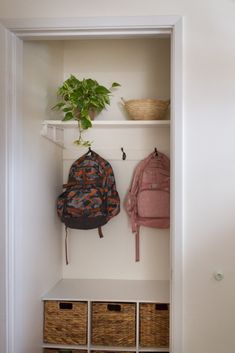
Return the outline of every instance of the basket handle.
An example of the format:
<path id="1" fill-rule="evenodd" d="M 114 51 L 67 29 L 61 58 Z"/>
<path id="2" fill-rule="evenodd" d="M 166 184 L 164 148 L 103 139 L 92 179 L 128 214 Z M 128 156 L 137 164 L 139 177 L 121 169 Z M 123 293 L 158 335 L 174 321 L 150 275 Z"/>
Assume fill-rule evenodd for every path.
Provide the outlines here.
<path id="1" fill-rule="evenodd" d="M 157 303 L 155 306 L 155 310 L 163 311 L 164 310 L 168 310 L 168 304 L 164 303 Z"/>
<path id="2" fill-rule="evenodd" d="M 73 308 L 73 303 L 65 302 L 60 302 L 59 304 L 59 308 L 62 310 L 72 310 Z"/>
<path id="3" fill-rule="evenodd" d="M 121 311 L 121 305 L 119 304 L 108 304 L 107 307 L 108 311 L 112 311 L 119 312 Z"/>

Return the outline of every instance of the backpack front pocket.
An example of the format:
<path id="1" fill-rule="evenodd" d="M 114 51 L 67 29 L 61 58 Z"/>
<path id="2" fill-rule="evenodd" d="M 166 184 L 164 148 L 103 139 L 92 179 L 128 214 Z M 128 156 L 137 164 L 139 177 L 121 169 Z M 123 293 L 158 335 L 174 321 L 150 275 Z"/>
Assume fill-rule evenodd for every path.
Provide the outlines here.
<path id="1" fill-rule="evenodd" d="M 163 190 L 153 189 L 144 189 L 139 192 L 137 203 L 138 215 L 143 218 L 168 218 L 170 215 L 170 201 L 169 203 L 170 193 L 168 192 Z"/>
<path id="2" fill-rule="evenodd" d="M 74 217 L 83 216 L 92 217 L 101 216 L 103 213 L 103 196 L 101 190 L 97 188 L 83 189 L 74 188 L 68 192 L 67 199 L 65 214 Z"/>

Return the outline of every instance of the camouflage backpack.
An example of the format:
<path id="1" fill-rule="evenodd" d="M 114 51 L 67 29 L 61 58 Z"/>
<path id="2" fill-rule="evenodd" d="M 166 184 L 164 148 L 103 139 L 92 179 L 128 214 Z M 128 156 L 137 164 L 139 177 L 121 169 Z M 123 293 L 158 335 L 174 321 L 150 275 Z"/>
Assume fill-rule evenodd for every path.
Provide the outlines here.
<path id="1" fill-rule="evenodd" d="M 101 227 L 120 212 L 120 199 L 116 188 L 113 170 L 109 163 L 95 152 L 90 150 L 73 163 L 70 169 L 68 180 L 68 183 L 63 185 L 65 191 L 58 197 L 57 204 L 57 212 L 59 217 L 66 227 L 66 263 L 68 263 L 67 252 L 67 228 L 80 229 L 91 229 L 98 228 L 99 236 L 103 237 Z"/>

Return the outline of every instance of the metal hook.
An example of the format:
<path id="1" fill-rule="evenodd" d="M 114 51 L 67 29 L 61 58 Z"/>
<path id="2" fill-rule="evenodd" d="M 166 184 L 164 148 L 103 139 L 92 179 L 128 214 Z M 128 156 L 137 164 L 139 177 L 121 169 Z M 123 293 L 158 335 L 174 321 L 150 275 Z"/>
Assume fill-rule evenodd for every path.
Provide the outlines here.
<path id="1" fill-rule="evenodd" d="M 155 156 L 158 157 L 159 156 L 158 153 L 157 148 L 155 146 L 154 153 L 155 151 Z"/>
<path id="2" fill-rule="evenodd" d="M 89 147 L 87 153 L 87 155 L 92 154 L 92 150 L 91 147 Z"/>
<path id="3" fill-rule="evenodd" d="M 122 154 L 122 159 L 125 160 L 126 160 L 126 153 L 124 151 L 123 147 L 121 148 Z"/>
<path id="4" fill-rule="evenodd" d="M 86 156 L 92 155 L 93 153 L 93 149 L 92 151 L 91 147 L 89 147 L 87 153 L 86 151 Z"/>

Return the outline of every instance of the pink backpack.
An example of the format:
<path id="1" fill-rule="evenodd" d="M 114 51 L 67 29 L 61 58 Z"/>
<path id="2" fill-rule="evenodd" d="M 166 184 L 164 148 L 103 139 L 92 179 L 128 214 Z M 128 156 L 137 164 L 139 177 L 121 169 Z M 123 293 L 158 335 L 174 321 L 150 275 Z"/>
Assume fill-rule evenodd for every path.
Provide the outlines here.
<path id="1" fill-rule="evenodd" d="M 136 239 L 136 261 L 139 261 L 139 229 L 141 225 L 154 228 L 169 228 L 170 224 L 170 163 L 169 158 L 162 153 L 156 151 L 152 153 L 138 164 L 135 170 L 131 186 L 127 196 L 126 202 L 125 204 L 127 212 L 131 219 L 132 231 L 135 235 Z"/>

